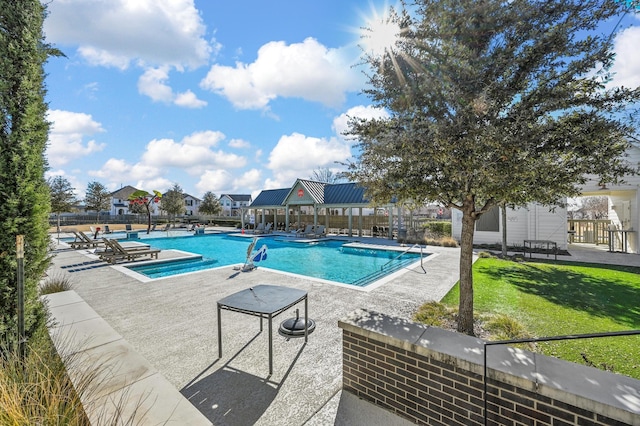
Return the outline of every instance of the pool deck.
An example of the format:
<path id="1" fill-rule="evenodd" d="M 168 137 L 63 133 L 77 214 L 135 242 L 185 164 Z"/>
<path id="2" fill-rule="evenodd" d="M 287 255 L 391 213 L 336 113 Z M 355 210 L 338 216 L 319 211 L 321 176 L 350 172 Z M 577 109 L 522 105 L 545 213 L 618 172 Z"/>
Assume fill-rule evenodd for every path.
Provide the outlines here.
<path id="1" fill-rule="evenodd" d="M 419 305 L 430 300 L 440 300 L 458 280 L 459 249 L 428 246 L 426 251 L 433 253 L 424 263 L 426 273 L 418 266 L 400 275 L 395 274 L 381 285 L 363 289 L 341 286 L 258 268 L 247 273 L 226 267 L 144 282 L 124 273 L 122 267 L 108 265 L 83 250 L 73 250 L 59 243 L 49 275 L 64 275 L 71 281 L 75 292 L 120 336 L 214 425 L 403 425 L 407 422 L 342 391 L 342 334 L 337 322 L 358 308 L 374 310 L 388 315 L 409 318 Z M 255 317 L 222 310 L 223 356 L 218 359 L 216 302 L 223 297 L 258 284 L 271 284 L 291 287 L 308 291 L 309 315 L 317 324 L 306 345 L 303 339 L 286 339 L 274 332 L 273 340 L 274 362 L 271 376 L 268 367 L 268 332 L 259 332 L 259 320 Z M 367 237 L 353 239 L 382 246 L 397 245 L 394 241 Z M 275 330 L 282 321 L 295 315 L 295 307 L 273 320 Z M 619 255 L 622 262 L 640 265 L 639 255 Z M 185 253 L 163 250 L 160 259 L 180 257 Z"/>

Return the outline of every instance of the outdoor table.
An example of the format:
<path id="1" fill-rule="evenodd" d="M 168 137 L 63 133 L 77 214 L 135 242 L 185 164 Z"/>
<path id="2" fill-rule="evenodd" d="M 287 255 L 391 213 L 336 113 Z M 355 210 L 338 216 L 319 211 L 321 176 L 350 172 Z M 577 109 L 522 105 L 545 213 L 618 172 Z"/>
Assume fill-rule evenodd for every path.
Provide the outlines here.
<path id="1" fill-rule="evenodd" d="M 263 331 L 263 318 L 268 318 L 269 344 L 269 373 L 271 376 L 273 369 L 272 319 L 284 311 L 304 300 L 305 304 L 305 342 L 308 342 L 308 305 L 307 292 L 302 290 L 281 286 L 261 284 L 238 292 L 221 299 L 217 303 L 218 339 L 219 358 L 222 358 L 222 334 L 221 313 L 222 309 L 260 317 L 260 331 Z"/>
<path id="2" fill-rule="evenodd" d="M 553 253 L 556 261 L 557 259 L 557 244 L 555 241 L 547 240 L 524 240 L 523 246 L 526 257 L 526 252 L 529 251 L 530 255 L 530 259 L 532 258 L 532 254 L 534 250 L 537 246 L 546 246 L 545 252 L 548 258 L 552 246 Z"/>

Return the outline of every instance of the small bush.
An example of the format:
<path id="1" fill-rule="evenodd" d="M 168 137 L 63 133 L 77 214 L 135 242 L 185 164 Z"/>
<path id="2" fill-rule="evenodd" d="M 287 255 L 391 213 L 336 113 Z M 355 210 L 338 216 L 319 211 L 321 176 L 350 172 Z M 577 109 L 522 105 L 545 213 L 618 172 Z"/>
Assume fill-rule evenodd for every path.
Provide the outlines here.
<path id="1" fill-rule="evenodd" d="M 424 226 L 425 232 L 435 237 L 447 237 L 451 236 L 452 232 L 452 223 L 449 221 L 436 221 L 432 222 L 427 222 Z"/>
<path id="2" fill-rule="evenodd" d="M 443 326 L 447 320 L 449 320 L 455 315 L 453 311 L 442 304 L 434 301 L 429 301 L 420 306 L 418 310 L 414 316 L 414 320 L 431 326 Z"/>
<path id="3" fill-rule="evenodd" d="M 491 317 L 486 321 L 485 326 L 492 334 L 495 340 L 506 340 L 531 338 L 531 336 L 522 324 L 515 319 L 504 314 L 498 314 Z"/>
<path id="4" fill-rule="evenodd" d="M 73 286 L 70 277 L 63 275 L 55 275 L 47 278 L 40 286 L 40 294 L 43 295 L 72 290 Z"/>
<path id="5" fill-rule="evenodd" d="M 492 258 L 494 257 L 492 253 L 484 251 L 482 251 L 478 253 L 478 257 L 481 258 Z"/>

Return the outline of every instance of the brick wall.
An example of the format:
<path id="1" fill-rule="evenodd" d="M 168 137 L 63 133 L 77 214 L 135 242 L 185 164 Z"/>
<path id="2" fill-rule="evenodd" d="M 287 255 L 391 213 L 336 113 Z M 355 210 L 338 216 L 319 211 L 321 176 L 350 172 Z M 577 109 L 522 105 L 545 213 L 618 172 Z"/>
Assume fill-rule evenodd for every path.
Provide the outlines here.
<path id="1" fill-rule="evenodd" d="M 441 425 L 483 425 L 483 347 L 482 340 L 369 311 L 358 311 L 338 324 L 343 330 L 343 389 L 418 424 Z M 487 401 L 489 425 L 640 425 L 640 381 L 514 348 L 493 346 L 488 351 L 488 384 Z"/>

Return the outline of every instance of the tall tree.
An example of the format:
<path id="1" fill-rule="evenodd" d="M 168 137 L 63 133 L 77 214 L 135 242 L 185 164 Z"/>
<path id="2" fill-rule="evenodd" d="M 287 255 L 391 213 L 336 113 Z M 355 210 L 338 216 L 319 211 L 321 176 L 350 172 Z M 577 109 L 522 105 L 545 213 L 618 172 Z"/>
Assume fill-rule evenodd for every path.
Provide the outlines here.
<path id="1" fill-rule="evenodd" d="M 51 211 L 57 214 L 57 229 L 60 233 L 60 213 L 65 212 L 71 212 L 74 204 L 77 201 L 74 193 L 74 189 L 69 181 L 61 175 L 48 180 L 48 182 L 50 193 Z"/>
<path id="2" fill-rule="evenodd" d="M 147 229 L 147 234 L 149 234 L 151 229 L 151 205 L 159 203 L 162 198 L 162 195 L 159 191 L 155 190 L 151 193 L 143 190 L 136 190 L 128 197 L 129 205 L 135 205 L 142 206 L 147 215 L 148 226 Z"/>
<path id="3" fill-rule="evenodd" d="M 371 67 L 370 88 L 365 91 L 379 107 L 386 108 L 391 114 L 389 119 L 351 120 L 350 133 L 359 138 L 360 154 L 350 169 L 348 177 L 365 185 L 372 200 L 385 202 L 394 196 L 400 199 L 433 200 L 462 212 L 460 271 L 460 293 L 458 331 L 473 335 L 473 294 L 472 259 L 475 222 L 496 205 L 522 206 L 534 200 L 547 205 L 561 202 L 564 197 L 577 195 L 587 173 L 599 175 L 604 182 L 615 182 L 622 176 L 637 170 L 622 158 L 632 129 L 619 113 L 640 98 L 640 89 L 605 88 L 613 61 L 612 44 L 615 34 L 598 34 L 595 30 L 599 24 L 625 11 L 625 3 L 606 0 L 517 0 L 509 2 L 494 0 L 417 0 L 413 14 L 391 10 L 391 20 L 399 26 L 398 41 L 382 55 L 365 57 Z"/>
<path id="4" fill-rule="evenodd" d="M 222 210 L 219 200 L 215 194 L 211 191 L 207 191 L 204 195 L 198 211 L 206 215 L 215 215 L 219 214 Z"/>
<path id="5" fill-rule="evenodd" d="M 161 204 L 161 209 L 165 211 L 169 216 L 173 216 L 174 223 L 175 223 L 177 215 L 184 214 L 185 210 L 185 206 L 184 193 L 181 187 L 178 183 L 174 183 L 172 188 L 164 194 Z"/>
<path id="6" fill-rule="evenodd" d="M 0 204 L 0 341 L 17 342 L 16 299 L 16 235 L 24 235 L 25 331 L 28 337 L 38 325 L 43 315 L 37 296 L 37 286 L 48 265 L 48 217 L 50 210 L 49 191 L 44 175 L 47 165 L 45 154 L 49 125 L 46 119 L 45 87 L 43 66 L 49 56 L 61 54 L 44 42 L 42 27 L 47 7 L 38 0 L 26 0 L 22 1 L 0 0 L 0 196 L 2 200 Z"/>
<path id="7" fill-rule="evenodd" d="M 96 223 L 100 222 L 99 221 L 101 211 L 109 209 L 111 200 L 111 196 L 110 193 L 102 183 L 96 181 L 88 182 L 85 198 L 85 204 L 88 211 L 96 211 L 97 213 Z"/>

